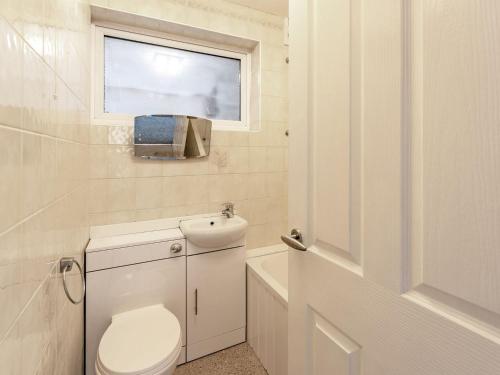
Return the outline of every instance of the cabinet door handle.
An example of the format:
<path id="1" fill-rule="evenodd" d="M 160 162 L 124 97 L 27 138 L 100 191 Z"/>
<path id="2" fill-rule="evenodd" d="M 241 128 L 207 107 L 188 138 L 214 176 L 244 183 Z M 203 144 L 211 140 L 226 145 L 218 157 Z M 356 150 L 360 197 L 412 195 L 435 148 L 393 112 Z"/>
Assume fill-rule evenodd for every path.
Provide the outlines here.
<path id="1" fill-rule="evenodd" d="M 198 290 L 196 287 L 195 292 L 195 307 L 194 305 L 195 315 L 199 314 L 198 313 Z"/>

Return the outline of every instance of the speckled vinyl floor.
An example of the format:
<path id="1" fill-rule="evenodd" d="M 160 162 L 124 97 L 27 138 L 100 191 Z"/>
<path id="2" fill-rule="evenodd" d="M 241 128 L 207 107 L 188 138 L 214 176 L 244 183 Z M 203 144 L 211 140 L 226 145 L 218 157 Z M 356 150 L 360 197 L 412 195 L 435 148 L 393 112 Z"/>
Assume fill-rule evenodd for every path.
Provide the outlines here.
<path id="1" fill-rule="evenodd" d="M 177 367 L 174 375 L 267 375 L 267 373 L 251 348 L 246 342 L 207 356 Z"/>

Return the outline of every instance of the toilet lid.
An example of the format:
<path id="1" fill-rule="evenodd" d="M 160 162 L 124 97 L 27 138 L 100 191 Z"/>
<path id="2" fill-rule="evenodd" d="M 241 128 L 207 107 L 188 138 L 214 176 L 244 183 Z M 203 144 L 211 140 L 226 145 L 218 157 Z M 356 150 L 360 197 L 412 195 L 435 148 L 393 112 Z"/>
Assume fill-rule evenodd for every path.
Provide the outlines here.
<path id="1" fill-rule="evenodd" d="M 172 361 L 176 361 L 181 347 L 181 330 L 180 325 L 176 317 L 162 305 L 154 305 L 113 316 L 111 325 L 107 329 L 100 341 L 97 358 L 99 367 L 109 375 L 128 375 L 149 373 L 154 370 L 168 366 Z"/>

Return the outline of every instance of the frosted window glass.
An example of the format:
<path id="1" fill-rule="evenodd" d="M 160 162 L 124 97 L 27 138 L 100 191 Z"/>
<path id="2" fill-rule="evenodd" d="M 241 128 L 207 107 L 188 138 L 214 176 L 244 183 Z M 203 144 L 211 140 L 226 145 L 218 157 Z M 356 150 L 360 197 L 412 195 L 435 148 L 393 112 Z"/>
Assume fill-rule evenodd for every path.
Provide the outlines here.
<path id="1" fill-rule="evenodd" d="M 151 114 L 166 114 L 189 115 L 211 119 L 241 121 L 241 113 L 240 60 L 179 49 L 110 37 L 105 37 L 104 108 L 105 113 L 114 113 L 138 115 Z"/>

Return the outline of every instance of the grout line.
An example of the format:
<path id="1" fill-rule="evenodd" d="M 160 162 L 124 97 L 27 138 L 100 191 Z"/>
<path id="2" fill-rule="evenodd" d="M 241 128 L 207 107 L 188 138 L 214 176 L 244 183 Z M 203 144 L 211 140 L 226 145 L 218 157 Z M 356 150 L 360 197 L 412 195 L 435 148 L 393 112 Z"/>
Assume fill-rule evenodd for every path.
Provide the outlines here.
<path id="1" fill-rule="evenodd" d="M 29 299 L 23 307 L 0 339 L 0 347 L 5 341 L 8 337 L 23 315 L 48 280 L 52 279 L 54 273 L 57 279 L 58 272 L 54 272 L 54 268 L 57 268 L 63 256 L 58 256 L 54 261 L 50 261 L 47 263 L 53 263 L 49 270 L 35 290 Z M 84 256 L 84 251 L 83 253 L 73 254 L 76 256 Z M 66 302 L 63 306 L 63 312 L 67 307 Z M 69 275 L 70 277 L 76 275 Z"/>
<path id="2" fill-rule="evenodd" d="M 23 34 L 21 34 L 19 30 L 5 17 L 0 15 L 0 18 L 2 18 L 18 36 L 24 44 L 28 46 L 31 51 L 53 72 L 57 79 L 59 79 L 63 84 L 71 93 L 86 110 L 90 110 L 83 101 L 66 82 L 56 71 L 55 66 L 53 67 L 45 60 L 43 56 L 41 56 L 25 38 Z"/>
<path id="3" fill-rule="evenodd" d="M 61 201 L 71 194 L 85 186 L 87 184 L 81 184 L 66 193 L 58 198 L 57 198 L 45 206 L 41 208 L 40 208 L 31 214 L 9 227 L 2 232 L 0 232 L 0 237 L 4 236 L 5 235 L 16 228 L 25 223 L 37 215 L 53 206 Z"/>
<path id="4" fill-rule="evenodd" d="M 35 369 L 35 374 L 38 374 L 41 366 L 43 362 L 46 357 L 50 347 L 50 344 L 48 344 L 43 351 L 43 352 L 39 361 Z"/>
<path id="5" fill-rule="evenodd" d="M 110 180 L 126 180 L 137 179 L 142 180 L 146 179 L 165 178 L 188 177 L 194 177 L 217 176 L 241 176 L 267 174 L 273 175 L 280 174 L 284 174 L 289 171 L 283 170 L 277 170 L 279 171 L 261 172 L 243 172 L 215 173 L 192 174 L 174 175 L 160 175 L 144 176 L 110 177 L 89 177 L 89 181 Z"/>
<path id="6" fill-rule="evenodd" d="M 0 123 L 0 129 L 2 129 L 10 131 L 16 131 L 22 133 L 38 136 L 42 138 L 46 138 L 51 139 L 56 141 L 60 141 L 72 144 L 84 146 L 89 146 L 89 144 L 87 143 L 83 143 L 75 141 L 46 134 L 32 131 Z"/>
<path id="7" fill-rule="evenodd" d="M 23 307 L 19 313 L 0 339 L 0 346 L 2 345 L 18 322 L 24 313 L 33 301 L 36 296 L 41 289 L 47 281 L 50 278 L 54 268 L 57 266 L 58 262 L 54 262 L 53 266 L 52 266 L 47 274 L 35 290 L 29 299 Z"/>
<path id="8" fill-rule="evenodd" d="M 267 149 L 288 149 L 288 145 L 271 144 L 273 145 L 265 144 L 261 145 L 249 144 L 244 144 L 238 145 L 233 144 L 229 145 L 221 144 L 216 144 L 212 143 L 209 147 L 216 149 L 243 149 L 247 148 L 248 149 L 260 148 Z M 103 147 L 110 146 L 108 147 L 127 148 L 129 149 L 134 147 L 134 143 L 121 144 L 109 143 L 95 143 L 89 142 L 89 146 L 99 146 Z M 154 161 L 172 161 L 167 159 L 151 159 Z M 92 126 L 106 126 L 104 125 L 89 125 Z M 276 123 L 282 123 L 280 122 L 273 122 Z M 142 160 L 147 160 L 146 158 Z M 204 160 L 209 160 L 208 158 Z"/>

